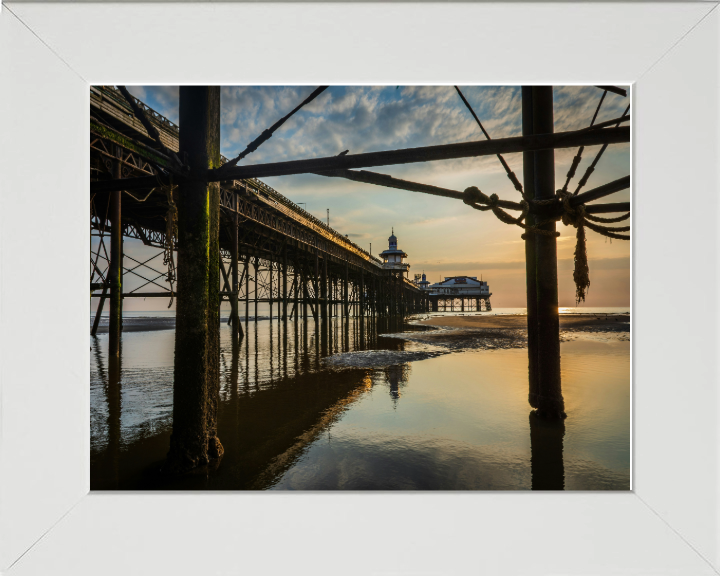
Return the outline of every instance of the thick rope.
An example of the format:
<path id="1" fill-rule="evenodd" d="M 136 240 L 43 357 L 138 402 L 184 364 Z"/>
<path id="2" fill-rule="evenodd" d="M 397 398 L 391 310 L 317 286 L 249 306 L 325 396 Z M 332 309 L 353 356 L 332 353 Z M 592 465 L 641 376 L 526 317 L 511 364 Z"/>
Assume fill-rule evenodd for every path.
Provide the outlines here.
<path id="1" fill-rule="evenodd" d="M 533 205 L 561 204 L 563 211 L 560 217 L 564 225 L 577 227 L 573 277 L 576 287 L 576 305 L 585 299 L 590 286 L 589 269 L 587 254 L 585 228 L 586 227 L 606 237 L 629 241 L 630 237 L 619 232 L 630 232 L 630 226 L 618 227 L 603 226 L 592 222 L 611 223 L 626 220 L 630 217 L 630 213 L 614 218 L 603 218 L 587 214 L 583 204 L 574 207 L 569 203 L 574 194 L 559 189 L 554 198 L 532 201 Z M 525 230 L 521 237 L 526 240 L 529 234 L 541 235 L 551 237 L 560 237 L 560 232 L 542 229 L 544 225 L 557 220 L 553 218 L 530 225 L 524 222 L 530 209 L 530 202 L 522 201 L 522 211 L 519 217 L 513 217 L 498 206 L 499 199 L 496 194 L 488 196 L 474 186 L 464 190 L 464 203 L 479 211 L 491 211 L 502 223 L 519 226 Z"/>
<path id="2" fill-rule="evenodd" d="M 519 217 L 515 218 L 503 210 L 498 205 L 499 199 L 497 195 L 493 194 L 488 197 L 475 186 L 467 188 L 464 192 L 464 196 L 463 201 L 476 210 L 485 211 L 491 210 L 498 219 L 504 223 L 518 226 L 529 232 L 539 235 L 558 237 L 561 233 L 554 231 L 542 230 L 540 227 L 555 220 L 545 220 L 534 225 L 530 225 L 523 222 L 528 214 L 530 207 L 529 203 L 524 200 L 521 201 L 522 211 Z M 552 198 L 550 202 L 557 203 L 557 198 Z M 541 201 L 544 204 L 549 202 Z"/>
<path id="3" fill-rule="evenodd" d="M 614 218 L 606 218 L 594 216 L 589 214 L 585 213 L 584 217 L 586 220 L 590 220 L 595 222 L 604 223 L 611 223 L 618 222 L 626 220 L 630 218 L 630 211 L 624 215 Z"/>

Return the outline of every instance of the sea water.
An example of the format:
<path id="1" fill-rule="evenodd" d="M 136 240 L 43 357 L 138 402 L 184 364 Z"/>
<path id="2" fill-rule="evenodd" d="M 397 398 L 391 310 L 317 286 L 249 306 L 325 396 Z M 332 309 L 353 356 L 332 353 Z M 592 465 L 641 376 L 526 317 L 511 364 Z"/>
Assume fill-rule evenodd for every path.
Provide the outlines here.
<path id="1" fill-rule="evenodd" d="M 221 461 L 183 478 L 169 478 L 161 472 L 172 427 L 172 393 L 175 328 L 166 322 L 172 313 L 126 313 L 126 321 L 158 322 L 161 329 L 123 332 L 121 362 L 113 368 L 107 359 L 107 333 L 91 339 L 91 485 L 92 489 L 345 490 L 515 490 L 519 489 L 622 490 L 630 489 L 630 342 L 613 333 L 580 332 L 561 344 L 562 386 L 568 418 L 560 423 L 537 420 L 528 403 L 527 349 L 519 338 L 487 348 L 466 339 L 461 347 L 441 341 L 408 340 L 420 327 L 403 324 L 375 326 L 371 323 L 332 317 L 325 323 L 265 320 L 243 322 L 245 337 L 234 343 L 227 323 L 221 323 L 221 385 L 218 435 L 226 450 Z M 627 308 L 581 310 L 596 314 L 628 312 Z M 523 314 L 523 309 L 495 309 L 494 314 Z"/>

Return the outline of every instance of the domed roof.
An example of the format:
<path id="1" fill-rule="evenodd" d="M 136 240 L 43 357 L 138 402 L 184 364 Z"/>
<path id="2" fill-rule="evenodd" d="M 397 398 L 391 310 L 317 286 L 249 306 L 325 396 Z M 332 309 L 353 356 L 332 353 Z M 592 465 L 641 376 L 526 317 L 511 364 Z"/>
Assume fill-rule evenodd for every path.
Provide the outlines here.
<path id="1" fill-rule="evenodd" d="M 391 236 L 388 238 L 389 242 L 397 241 L 397 239 L 395 235 L 394 234 L 394 226 L 391 230 Z"/>

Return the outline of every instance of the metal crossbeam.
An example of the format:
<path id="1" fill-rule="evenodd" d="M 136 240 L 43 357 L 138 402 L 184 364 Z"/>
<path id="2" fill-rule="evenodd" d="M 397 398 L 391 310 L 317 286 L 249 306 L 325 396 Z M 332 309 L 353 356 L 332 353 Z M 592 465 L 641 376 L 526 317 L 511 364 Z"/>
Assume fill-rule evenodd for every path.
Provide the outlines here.
<path id="1" fill-rule="evenodd" d="M 224 170 L 219 169 L 209 170 L 206 177 L 209 182 L 321 172 L 338 169 L 353 169 L 369 167 L 484 156 L 491 155 L 604 144 L 625 143 L 630 142 L 630 127 L 619 127 L 588 131 L 584 130 L 461 143 L 341 156 L 281 162 L 235 167 Z M 91 192 L 103 192 L 153 187 L 157 181 L 153 178 L 142 177 L 124 179 L 120 181 L 100 181 L 91 183 Z"/>

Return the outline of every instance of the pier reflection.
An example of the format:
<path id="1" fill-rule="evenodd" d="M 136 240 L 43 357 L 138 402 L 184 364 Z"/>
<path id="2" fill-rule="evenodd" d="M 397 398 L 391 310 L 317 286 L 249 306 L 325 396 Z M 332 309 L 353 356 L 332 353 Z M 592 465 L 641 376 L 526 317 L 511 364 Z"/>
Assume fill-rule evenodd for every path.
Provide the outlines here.
<path id="1" fill-rule="evenodd" d="M 303 453 L 306 447 L 333 424 L 371 386 L 367 369 L 330 369 L 323 364 L 323 358 L 333 354 L 371 349 L 377 341 L 377 329 L 398 328 L 403 322 L 371 324 L 354 318 L 336 317 L 321 320 L 279 321 L 275 319 L 244 323 L 245 337 L 239 338 L 223 325 L 221 332 L 221 381 L 218 432 L 226 451 L 217 469 L 210 474 L 201 471 L 183 478 L 168 478 L 161 470 L 172 429 L 167 417 L 173 413 L 171 399 L 173 339 L 171 331 L 126 334 L 123 338 L 143 338 L 149 344 L 141 346 L 143 356 L 129 359 L 143 379 L 165 388 L 164 404 L 150 406 L 154 398 L 143 396 L 142 387 L 131 396 L 132 405 L 122 406 L 122 375 L 119 358 L 109 361 L 102 336 L 93 341 L 94 367 L 92 377 L 97 385 L 102 380 L 107 416 L 104 424 L 96 418 L 92 421 L 91 489 L 264 489 L 270 487 Z M 141 416 L 162 411 L 166 414 L 162 424 L 140 422 Z M 389 339 L 395 347 L 403 341 Z M 153 378 L 156 371 L 163 374 L 162 378 Z"/>
<path id="2" fill-rule="evenodd" d="M 530 427 L 532 490 L 564 490 L 565 484 L 563 453 L 563 444 L 565 432 L 565 420 L 545 419 L 539 417 L 534 410 L 529 414 Z"/>
<path id="3" fill-rule="evenodd" d="M 523 394 L 514 394 L 504 369 L 493 373 L 486 370 L 478 381 L 475 356 L 444 356 L 445 368 L 432 368 L 434 361 L 406 362 L 403 355 L 417 350 L 417 344 L 383 334 L 396 334 L 406 328 L 401 320 L 374 321 L 334 317 L 323 320 L 266 320 L 244 323 L 245 338 L 232 337 L 233 332 L 223 324 L 221 335 L 219 434 L 226 453 L 213 470 L 205 469 L 181 478 L 170 478 L 161 472 L 171 433 L 174 331 L 124 333 L 120 359 L 107 358 L 107 338 L 97 337 L 92 341 L 91 400 L 91 488 L 95 490 L 134 489 L 213 490 L 338 487 L 343 483 L 345 465 L 362 479 L 352 486 L 391 487 L 411 485 L 421 489 L 504 489 L 565 490 L 567 485 L 564 457 L 565 422 L 542 420 L 534 412 L 517 411 L 520 420 L 510 425 L 517 402 L 524 404 Z M 378 349 L 386 364 L 328 364 L 323 359 L 335 353 L 373 359 Z M 517 382 L 518 390 L 526 389 L 527 383 Z"/>
<path id="4" fill-rule="evenodd" d="M 108 487 L 118 488 L 120 481 L 121 422 L 122 404 L 122 343 L 120 343 L 120 356 L 110 355 L 107 359 L 107 370 L 105 370 L 105 363 L 100 352 L 99 338 L 93 335 L 95 357 L 98 373 L 101 379 L 106 402 L 106 416 L 105 421 L 106 431 L 106 447 L 98 465 L 108 482 Z"/>

